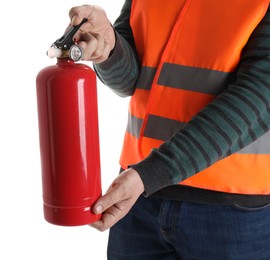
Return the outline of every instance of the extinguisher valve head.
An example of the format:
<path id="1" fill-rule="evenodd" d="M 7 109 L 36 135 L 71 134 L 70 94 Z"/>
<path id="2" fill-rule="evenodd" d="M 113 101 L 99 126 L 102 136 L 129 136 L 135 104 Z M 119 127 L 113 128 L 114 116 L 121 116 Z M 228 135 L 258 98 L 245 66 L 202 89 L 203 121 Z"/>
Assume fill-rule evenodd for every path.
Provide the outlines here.
<path id="1" fill-rule="evenodd" d="M 79 50 L 79 46 L 77 46 L 75 41 L 74 38 L 75 33 L 78 31 L 82 24 L 84 24 L 89 19 L 85 18 L 81 21 L 81 23 L 80 24 L 73 26 L 69 27 L 63 36 L 55 41 L 51 46 L 51 48 L 47 51 L 47 55 L 52 58 L 61 56 L 63 51 L 64 52 L 69 51 L 75 44 L 76 48 L 75 47 L 73 51 L 71 51 L 74 56 L 75 60 L 71 57 L 74 61 L 79 60 L 81 57 L 78 59 L 77 57 L 81 55 L 82 56 L 82 49 Z"/>

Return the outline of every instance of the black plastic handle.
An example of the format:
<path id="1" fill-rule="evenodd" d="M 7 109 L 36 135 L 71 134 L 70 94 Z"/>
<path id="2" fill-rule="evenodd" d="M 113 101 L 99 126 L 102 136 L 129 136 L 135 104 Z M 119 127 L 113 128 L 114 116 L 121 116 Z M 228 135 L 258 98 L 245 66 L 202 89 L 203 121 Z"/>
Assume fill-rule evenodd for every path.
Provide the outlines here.
<path id="1" fill-rule="evenodd" d="M 56 40 L 52 45 L 53 46 L 62 49 L 66 50 L 70 49 L 71 46 L 74 45 L 74 41 L 73 37 L 83 23 L 87 22 L 87 20 L 89 19 L 85 18 L 81 21 L 81 23 L 75 26 L 71 26 L 65 33 L 62 37 Z"/>

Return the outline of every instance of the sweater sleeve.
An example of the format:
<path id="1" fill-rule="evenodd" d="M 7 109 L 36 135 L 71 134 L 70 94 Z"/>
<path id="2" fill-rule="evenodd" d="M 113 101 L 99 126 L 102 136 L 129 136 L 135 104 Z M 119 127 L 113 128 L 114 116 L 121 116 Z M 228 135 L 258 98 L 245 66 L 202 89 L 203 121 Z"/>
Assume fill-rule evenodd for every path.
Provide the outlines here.
<path id="1" fill-rule="evenodd" d="M 115 22 L 113 26 L 115 31 L 116 40 L 116 44 L 108 59 L 103 62 L 98 64 L 94 64 L 94 68 L 99 79 L 113 91 L 118 95 L 122 97 L 130 96 L 134 93 L 135 89 L 135 84 L 137 80 L 139 72 L 139 64 L 132 32 L 129 22 L 131 6 L 132 0 L 126 0 L 121 11 L 120 15 Z"/>
<path id="2" fill-rule="evenodd" d="M 146 159 L 139 163 L 131 166 L 138 171 L 145 186 L 145 195 L 147 196 L 165 187 L 176 184 L 207 168 L 221 159 L 233 153 L 237 152 L 262 136 L 270 129 L 270 30 L 270 11 L 268 11 L 263 19 L 254 31 L 244 49 L 234 82 L 212 102 L 208 105 L 200 112 L 181 130 L 177 133 L 168 141 L 161 145 L 158 149 L 154 149 Z"/>

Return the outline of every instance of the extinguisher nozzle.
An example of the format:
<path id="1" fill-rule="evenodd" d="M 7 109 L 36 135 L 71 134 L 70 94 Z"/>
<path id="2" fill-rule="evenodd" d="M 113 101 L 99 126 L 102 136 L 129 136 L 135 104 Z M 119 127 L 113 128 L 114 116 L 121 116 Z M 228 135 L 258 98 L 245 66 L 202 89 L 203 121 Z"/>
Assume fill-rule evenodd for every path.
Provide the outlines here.
<path id="1" fill-rule="evenodd" d="M 55 48 L 51 47 L 47 52 L 47 56 L 51 58 L 60 57 L 62 53 L 62 50 L 58 48 Z"/>

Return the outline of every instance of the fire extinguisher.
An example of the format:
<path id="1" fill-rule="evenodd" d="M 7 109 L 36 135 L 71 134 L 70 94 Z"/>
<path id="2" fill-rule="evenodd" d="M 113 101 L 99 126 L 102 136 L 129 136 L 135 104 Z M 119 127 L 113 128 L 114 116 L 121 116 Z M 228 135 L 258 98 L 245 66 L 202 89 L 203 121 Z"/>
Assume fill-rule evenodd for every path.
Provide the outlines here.
<path id="1" fill-rule="evenodd" d="M 57 64 L 45 68 L 40 71 L 36 78 L 37 105 L 38 115 L 40 150 L 42 183 L 44 216 L 45 220 L 52 224 L 64 226 L 76 226 L 89 224 L 96 221 L 101 217 L 92 212 L 92 206 L 101 194 L 100 154 L 99 145 L 98 112 L 96 80 L 96 76 L 93 70 L 85 64 L 79 63 L 75 63 L 82 57 L 82 49 L 76 44 L 76 40 L 73 39 L 74 35 L 79 28 L 88 19 L 85 19 L 77 26 L 70 27 L 62 37 L 55 41 L 47 53 L 50 57 L 57 56 Z"/>

